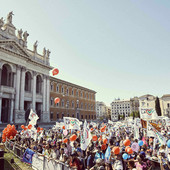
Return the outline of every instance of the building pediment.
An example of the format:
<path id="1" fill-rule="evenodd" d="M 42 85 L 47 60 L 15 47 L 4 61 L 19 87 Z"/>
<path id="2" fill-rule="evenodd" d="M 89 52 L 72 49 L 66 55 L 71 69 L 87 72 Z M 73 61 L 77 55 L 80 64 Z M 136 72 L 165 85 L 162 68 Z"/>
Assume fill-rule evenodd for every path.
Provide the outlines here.
<path id="1" fill-rule="evenodd" d="M 0 40 L 0 49 L 13 53 L 17 55 L 24 56 L 22 57 L 30 58 L 30 56 L 23 47 L 13 40 Z"/>

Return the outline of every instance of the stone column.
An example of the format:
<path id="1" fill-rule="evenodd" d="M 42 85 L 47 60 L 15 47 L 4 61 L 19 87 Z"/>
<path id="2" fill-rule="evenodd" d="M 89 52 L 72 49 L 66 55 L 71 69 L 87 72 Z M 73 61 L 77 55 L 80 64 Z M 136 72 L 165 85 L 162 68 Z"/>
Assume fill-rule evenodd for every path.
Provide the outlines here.
<path id="1" fill-rule="evenodd" d="M 21 66 L 17 65 L 17 69 L 16 82 L 16 89 L 15 102 L 15 109 L 18 110 L 19 110 L 19 102 L 20 88 L 20 78 L 21 70 Z"/>
<path id="2" fill-rule="evenodd" d="M 44 74 L 43 85 L 43 112 L 47 111 L 46 110 L 46 93 L 47 95 L 46 90 L 46 76 Z"/>
<path id="3" fill-rule="evenodd" d="M 1 115 L 2 105 L 2 97 L 0 95 L 0 123 L 2 123 L 1 119 Z"/>
<path id="4" fill-rule="evenodd" d="M 24 100 L 25 86 L 25 74 L 26 68 L 24 67 L 22 67 L 21 78 L 21 88 L 20 93 L 21 91 L 20 96 L 20 110 L 22 110 L 23 112 L 24 108 Z"/>
<path id="5" fill-rule="evenodd" d="M 0 87 L 1 85 L 1 81 L 2 73 L 2 69 L 0 67 Z"/>
<path id="6" fill-rule="evenodd" d="M 50 83 L 49 76 L 47 76 L 47 87 L 46 85 L 47 89 L 46 94 L 47 94 L 46 98 L 47 96 L 46 101 L 46 110 L 49 115 L 49 100 L 50 96 L 49 98 L 50 93 L 49 95 L 50 91 Z"/>
<path id="7" fill-rule="evenodd" d="M 14 105 L 14 99 L 11 99 L 11 106 L 10 119 L 10 123 L 13 123 L 13 117 Z"/>
<path id="8" fill-rule="evenodd" d="M 33 108 L 32 107 L 33 111 L 35 111 L 36 97 L 36 73 L 34 70 L 33 75 L 33 83 L 32 96 L 32 106 Z"/>

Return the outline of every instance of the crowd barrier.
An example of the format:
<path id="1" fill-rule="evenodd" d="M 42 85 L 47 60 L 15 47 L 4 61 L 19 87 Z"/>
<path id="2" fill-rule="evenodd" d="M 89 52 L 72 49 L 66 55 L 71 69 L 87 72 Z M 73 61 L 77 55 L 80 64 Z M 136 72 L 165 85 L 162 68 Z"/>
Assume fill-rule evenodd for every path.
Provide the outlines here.
<path id="1" fill-rule="evenodd" d="M 52 159 L 48 160 L 48 158 L 44 156 L 40 155 L 37 153 L 36 152 L 32 158 L 32 164 L 27 164 L 33 168 L 33 169 L 38 170 L 57 170 L 55 169 L 60 170 L 74 170 L 68 166 L 70 165 L 60 162 L 57 160 Z M 6 141 L 5 144 L 6 149 L 10 151 L 12 153 L 17 157 L 20 159 L 22 159 L 26 149 L 15 144 L 14 142 L 10 141 Z"/>

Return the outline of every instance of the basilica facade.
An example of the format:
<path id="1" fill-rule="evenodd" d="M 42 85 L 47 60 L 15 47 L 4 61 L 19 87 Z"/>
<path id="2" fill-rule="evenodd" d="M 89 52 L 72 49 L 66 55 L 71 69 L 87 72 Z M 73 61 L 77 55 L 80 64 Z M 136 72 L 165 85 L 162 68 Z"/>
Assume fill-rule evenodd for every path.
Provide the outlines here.
<path id="1" fill-rule="evenodd" d="M 6 22 L 2 17 L 0 20 L 0 123 L 26 123 L 28 115 L 25 114 L 32 108 L 38 114 L 40 122 L 49 122 L 49 109 L 50 81 L 49 72 L 52 68 L 49 61 L 50 51 L 44 48 L 42 55 L 37 53 L 37 40 L 33 46 L 33 50 L 27 49 L 27 39 L 29 35 L 26 30 L 25 32 L 21 29 L 17 31 L 12 22 L 13 18 L 13 12 L 11 12 L 7 15 Z"/>

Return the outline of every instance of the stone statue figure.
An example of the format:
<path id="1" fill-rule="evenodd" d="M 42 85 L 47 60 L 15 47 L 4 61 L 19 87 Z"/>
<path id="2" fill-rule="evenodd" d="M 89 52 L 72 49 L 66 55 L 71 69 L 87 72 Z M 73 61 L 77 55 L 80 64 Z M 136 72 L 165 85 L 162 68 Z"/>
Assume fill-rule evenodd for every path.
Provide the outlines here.
<path id="1" fill-rule="evenodd" d="M 36 52 L 37 52 L 38 41 L 35 42 L 33 47 L 34 47 L 33 51 Z"/>
<path id="2" fill-rule="evenodd" d="M 23 39 L 26 43 L 27 42 L 27 38 L 29 35 L 26 30 L 23 35 Z"/>
<path id="3" fill-rule="evenodd" d="M 43 55 L 45 58 L 46 55 L 46 51 L 47 53 L 45 46 L 43 49 Z"/>
<path id="4" fill-rule="evenodd" d="M 49 58 L 51 52 L 50 52 L 48 48 L 47 53 L 47 57 Z"/>
<path id="5" fill-rule="evenodd" d="M 9 14 L 7 16 L 7 23 L 8 23 L 12 24 L 12 16 L 13 14 L 14 16 L 13 11 L 9 12 Z"/>
<path id="6" fill-rule="evenodd" d="M 19 31 L 18 29 L 18 39 L 22 39 L 22 34 L 23 32 L 21 28 Z"/>
<path id="7" fill-rule="evenodd" d="M 2 28 L 2 27 L 4 24 L 3 16 L 0 20 L 0 28 Z"/>

